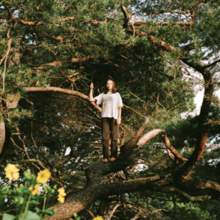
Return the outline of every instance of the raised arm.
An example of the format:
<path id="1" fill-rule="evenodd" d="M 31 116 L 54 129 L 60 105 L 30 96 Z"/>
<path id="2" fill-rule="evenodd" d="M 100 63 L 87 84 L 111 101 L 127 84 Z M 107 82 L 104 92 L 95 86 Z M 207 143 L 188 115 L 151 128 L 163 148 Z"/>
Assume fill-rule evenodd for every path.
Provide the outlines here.
<path id="1" fill-rule="evenodd" d="M 92 82 L 90 85 L 90 92 L 89 96 L 90 102 L 95 102 L 96 100 L 96 98 L 95 100 L 93 96 L 94 86 Z"/>

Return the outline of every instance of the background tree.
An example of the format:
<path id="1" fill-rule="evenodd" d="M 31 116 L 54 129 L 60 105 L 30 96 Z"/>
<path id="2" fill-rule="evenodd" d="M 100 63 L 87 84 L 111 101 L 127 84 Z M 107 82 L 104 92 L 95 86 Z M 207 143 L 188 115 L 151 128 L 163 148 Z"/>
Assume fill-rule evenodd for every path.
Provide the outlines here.
<path id="1" fill-rule="evenodd" d="M 74 212 L 79 212 L 88 207 L 93 212 L 97 212 L 109 219 L 114 215 L 123 219 L 142 219 L 159 217 L 175 219 L 180 213 L 184 213 L 186 218 L 216 218 L 220 215 L 217 206 L 210 206 L 214 203 L 218 205 L 219 191 L 218 166 L 210 167 L 208 161 L 219 157 L 218 151 L 204 151 L 208 138 L 218 141 L 219 125 L 219 104 L 213 93 L 218 87 L 218 53 L 219 49 L 218 26 L 219 9 L 217 3 L 212 1 L 91 1 L 39 1 L 3 1 L 0 10 L 1 25 L 0 56 L 1 83 L 0 162 L 4 165 L 8 162 L 18 163 L 23 170 L 29 167 L 34 172 L 47 167 L 52 173 L 51 185 L 65 186 L 68 195 L 65 204 L 52 206 L 58 211 L 54 219 L 70 218 Z M 88 102 L 89 84 L 95 82 L 95 96 L 102 91 L 109 76 L 114 79 L 124 102 L 122 124 L 120 128 L 121 153 L 118 161 L 100 166 L 101 156 L 101 144 L 99 107 Z M 193 110 L 193 86 L 200 83 L 205 89 L 200 115 L 193 118 L 181 119 L 181 113 Z M 136 172 L 138 163 L 144 164 L 149 168 L 141 172 Z M 8 183 L 1 169 L 2 183 Z M 198 78 L 192 76 L 192 69 L 198 72 Z M 88 213 L 82 211 L 82 216 L 88 219 Z M 51 205 L 55 203 L 55 198 L 51 198 Z M 207 65 L 202 60 L 211 60 Z M 158 135 L 163 133 L 162 140 Z M 8 208 L 13 210 L 13 204 Z M 137 131 L 146 120 L 144 125 Z"/>

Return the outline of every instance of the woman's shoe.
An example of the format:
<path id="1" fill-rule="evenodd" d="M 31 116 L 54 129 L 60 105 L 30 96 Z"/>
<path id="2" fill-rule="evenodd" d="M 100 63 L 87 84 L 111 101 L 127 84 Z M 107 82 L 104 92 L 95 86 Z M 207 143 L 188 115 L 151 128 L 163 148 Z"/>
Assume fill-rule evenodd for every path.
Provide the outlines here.
<path id="1" fill-rule="evenodd" d="M 112 162 L 116 160 L 116 158 L 112 157 L 110 159 L 111 163 Z"/>
<path id="2" fill-rule="evenodd" d="M 106 158 L 104 159 L 103 160 L 104 163 L 108 162 L 108 159 Z"/>

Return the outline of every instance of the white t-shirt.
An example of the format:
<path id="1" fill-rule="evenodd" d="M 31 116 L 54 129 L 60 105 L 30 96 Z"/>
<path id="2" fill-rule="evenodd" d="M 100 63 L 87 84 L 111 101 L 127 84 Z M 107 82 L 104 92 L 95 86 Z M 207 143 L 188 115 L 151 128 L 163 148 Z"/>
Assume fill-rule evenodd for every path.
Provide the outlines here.
<path id="1" fill-rule="evenodd" d="M 118 109 L 119 107 L 123 107 L 122 99 L 119 93 L 118 92 L 116 93 L 108 93 L 106 94 L 102 93 L 95 97 L 96 100 L 98 105 L 102 104 L 102 110 L 101 117 L 104 118 L 112 118 L 117 119 L 118 117 Z"/>

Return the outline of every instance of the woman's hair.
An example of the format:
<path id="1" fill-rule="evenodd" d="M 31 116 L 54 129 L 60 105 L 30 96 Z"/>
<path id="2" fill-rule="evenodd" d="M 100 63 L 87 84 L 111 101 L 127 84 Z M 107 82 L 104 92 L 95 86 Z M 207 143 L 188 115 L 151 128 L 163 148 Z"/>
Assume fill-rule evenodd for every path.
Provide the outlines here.
<path id="1" fill-rule="evenodd" d="M 112 93 L 116 93 L 117 91 L 116 90 L 118 89 L 115 88 L 115 84 L 114 80 L 110 79 L 109 78 L 106 82 L 106 85 L 108 81 L 112 81 L 113 83 Z M 108 91 L 107 87 L 105 84 L 104 94 L 106 94 Z"/>

